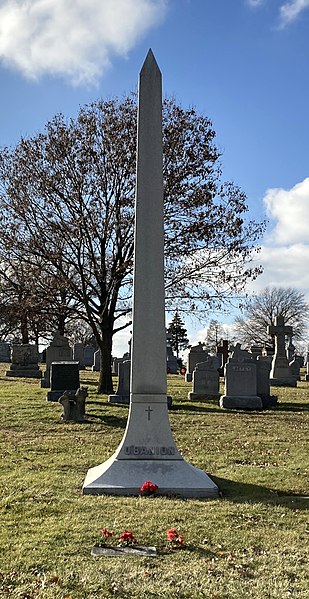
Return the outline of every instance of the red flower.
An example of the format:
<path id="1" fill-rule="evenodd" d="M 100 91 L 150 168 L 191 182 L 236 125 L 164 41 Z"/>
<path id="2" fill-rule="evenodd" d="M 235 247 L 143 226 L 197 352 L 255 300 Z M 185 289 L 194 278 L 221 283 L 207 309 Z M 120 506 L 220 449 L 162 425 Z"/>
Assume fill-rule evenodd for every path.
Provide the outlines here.
<path id="1" fill-rule="evenodd" d="M 183 542 L 184 542 L 183 536 L 179 535 L 176 529 L 175 528 L 171 528 L 166 531 L 168 541 L 170 541 L 171 545 L 174 547 L 179 547 L 183 546 Z"/>
<path id="2" fill-rule="evenodd" d="M 159 486 L 155 484 L 150 481 L 146 481 L 140 488 L 141 493 L 144 495 L 149 495 L 153 494 L 157 491 L 158 487 Z"/>
<path id="3" fill-rule="evenodd" d="M 135 542 L 135 538 L 132 531 L 125 530 L 121 535 L 120 534 L 119 540 L 122 544 L 131 545 Z"/>
<path id="4" fill-rule="evenodd" d="M 108 537 L 112 537 L 114 533 L 114 531 L 110 531 L 105 528 L 102 528 L 102 536 L 106 537 L 106 538 Z"/>

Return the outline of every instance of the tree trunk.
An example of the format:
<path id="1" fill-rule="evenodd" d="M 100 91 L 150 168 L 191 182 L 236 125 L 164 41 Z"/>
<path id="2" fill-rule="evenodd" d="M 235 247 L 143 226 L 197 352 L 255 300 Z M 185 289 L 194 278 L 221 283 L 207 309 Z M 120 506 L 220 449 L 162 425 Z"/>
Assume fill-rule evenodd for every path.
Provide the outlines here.
<path id="1" fill-rule="evenodd" d="M 99 394 L 112 394 L 114 390 L 113 385 L 111 364 L 112 354 L 112 340 L 113 334 L 112 327 L 107 324 L 102 323 L 101 326 L 102 336 L 100 345 L 101 357 L 101 363 L 99 381 L 97 392 Z"/>

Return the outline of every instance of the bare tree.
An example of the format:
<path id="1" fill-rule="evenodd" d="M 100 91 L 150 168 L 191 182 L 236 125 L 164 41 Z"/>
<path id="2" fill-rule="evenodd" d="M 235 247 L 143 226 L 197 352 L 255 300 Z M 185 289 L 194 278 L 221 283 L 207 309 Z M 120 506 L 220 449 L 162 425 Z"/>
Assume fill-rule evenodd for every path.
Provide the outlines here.
<path id="1" fill-rule="evenodd" d="M 2 243 L 18 259 L 43 261 L 45 271 L 56 271 L 80 307 L 78 317 L 87 320 L 101 350 L 101 371 L 98 392 L 112 392 L 111 360 L 113 335 L 130 323 L 122 318 L 130 313 L 132 275 L 136 144 L 136 97 L 132 94 L 122 100 L 99 101 L 81 108 L 76 120 L 67 121 L 60 114 L 46 125 L 45 131 L 27 140 L 23 138 L 15 149 L 4 149 L 0 154 L 0 226 Z M 251 252 L 263 230 L 264 225 L 245 219 L 247 210 L 245 195 L 232 183 L 222 183 L 218 149 L 214 143 L 215 134 L 208 118 L 198 114 L 195 108 L 183 109 L 172 99 L 165 99 L 163 108 L 166 262 L 167 306 L 197 312 L 224 305 L 244 289 L 246 282 L 259 274 L 260 268 L 249 265 Z"/>
<path id="2" fill-rule="evenodd" d="M 292 326 L 295 340 L 303 340 L 308 332 L 307 327 L 309 320 L 309 306 L 305 299 L 304 294 L 297 290 L 289 287 L 285 288 L 281 287 L 265 287 L 259 294 L 247 299 L 244 307 L 242 316 L 238 317 L 235 322 L 238 333 L 239 340 L 247 346 L 254 344 L 264 345 L 272 343 L 272 339 L 267 332 L 267 326 L 275 324 L 275 318 L 282 315 L 286 324 Z"/>

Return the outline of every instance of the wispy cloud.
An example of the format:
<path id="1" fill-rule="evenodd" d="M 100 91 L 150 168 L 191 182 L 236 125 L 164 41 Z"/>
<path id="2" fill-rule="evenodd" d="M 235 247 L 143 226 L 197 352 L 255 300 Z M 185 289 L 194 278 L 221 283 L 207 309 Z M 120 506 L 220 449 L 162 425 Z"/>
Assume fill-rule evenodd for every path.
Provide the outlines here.
<path id="1" fill-rule="evenodd" d="M 93 83 L 109 68 L 114 55 L 126 56 L 129 51 L 150 28 L 160 23 L 165 16 L 167 0 L 76 0 L 72 1 L 64 0 L 2 0 L 0 8 L 0 59 L 5 65 L 18 70 L 28 78 L 36 79 L 45 74 L 53 74 L 63 76 L 75 83 Z"/>
<path id="2" fill-rule="evenodd" d="M 246 4 L 254 8 L 259 6 L 263 4 L 265 0 L 246 0 Z"/>
<path id="3" fill-rule="evenodd" d="M 305 9 L 309 8 L 309 0 L 291 0 L 284 3 L 280 8 L 280 18 L 281 26 L 285 26 L 296 20 L 299 16 Z"/>

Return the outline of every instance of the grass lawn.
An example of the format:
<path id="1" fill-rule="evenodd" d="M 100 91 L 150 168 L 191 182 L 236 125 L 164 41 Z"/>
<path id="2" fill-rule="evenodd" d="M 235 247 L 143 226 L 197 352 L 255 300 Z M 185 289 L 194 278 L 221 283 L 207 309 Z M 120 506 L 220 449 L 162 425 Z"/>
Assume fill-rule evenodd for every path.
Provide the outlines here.
<path id="1" fill-rule="evenodd" d="M 46 392 L 35 379 L 15 379 L 3 376 L 7 365 L 0 364 L 1 439 L 0 493 L 0 597 L 12 599 L 57 599 L 150 598 L 264 599 L 309 598 L 309 564 L 308 481 L 309 383 L 299 382 L 297 388 L 272 388 L 272 394 L 278 395 L 279 403 L 276 410 L 248 413 L 221 411 L 215 402 L 189 402 L 186 395 L 192 386 L 178 376 L 168 376 L 169 392 L 173 399 L 170 421 L 178 449 L 189 462 L 207 472 L 219 486 L 222 496 L 215 500 L 183 500 L 175 498 L 119 498 L 107 496 L 81 496 L 81 489 L 88 468 L 103 462 L 113 453 L 122 437 L 129 408 L 107 404 L 107 396 L 97 396 L 95 391 L 98 374 L 87 370 L 81 373 L 82 384 L 90 386 L 87 407 L 88 423 L 62 423 L 60 405 L 45 401 Z M 102 526 L 119 534 L 125 529 L 132 530 L 139 544 L 157 547 L 158 557 L 91 557 L 91 547 L 100 537 Z M 185 549 L 171 550 L 166 544 L 166 530 L 173 527 L 184 537 Z"/>

